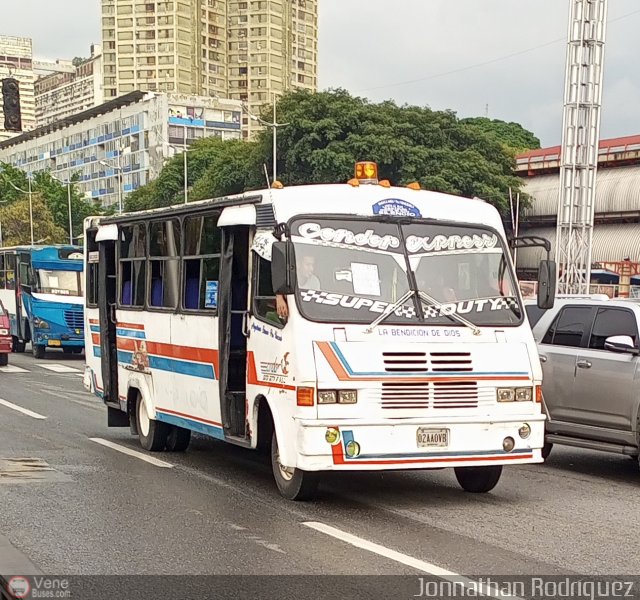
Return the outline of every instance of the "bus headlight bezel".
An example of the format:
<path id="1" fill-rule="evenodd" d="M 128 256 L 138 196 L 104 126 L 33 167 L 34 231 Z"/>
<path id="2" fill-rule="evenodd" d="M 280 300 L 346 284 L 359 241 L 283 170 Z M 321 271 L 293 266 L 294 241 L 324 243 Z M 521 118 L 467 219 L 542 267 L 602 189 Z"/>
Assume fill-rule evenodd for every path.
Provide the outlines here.
<path id="1" fill-rule="evenodd" d="M 497 402 L 503 403 L 506 402 L 530 402 L 534 400 L 534 391 L 533 387 L 526 386 L 528 387 L 506 388 L 502 387 L 496 389 L 496 396 Z"/>
<path id="2" fill-rule="evenodd" d="M 357 390 L 351 389 L 343 389 L 341 390 L 318 390 L 317 395 L 319 405 L 338 404 L 352 405 L 357 403 Z"/>

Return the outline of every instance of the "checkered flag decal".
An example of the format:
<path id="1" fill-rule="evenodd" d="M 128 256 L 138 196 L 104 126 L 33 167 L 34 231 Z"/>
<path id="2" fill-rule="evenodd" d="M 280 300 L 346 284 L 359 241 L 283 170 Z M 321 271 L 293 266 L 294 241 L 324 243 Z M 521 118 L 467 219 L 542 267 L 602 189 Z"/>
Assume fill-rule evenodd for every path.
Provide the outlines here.
<path id="1" fill-rule="evenodd" d="M 325 292 L 320 292 L 312 290 L 302 290 L 301 292 L 302 300 L 305 302 L 309 302 L 313 301 L 318 302 L 318 300 L 324 300 L 328 294 Z"/>

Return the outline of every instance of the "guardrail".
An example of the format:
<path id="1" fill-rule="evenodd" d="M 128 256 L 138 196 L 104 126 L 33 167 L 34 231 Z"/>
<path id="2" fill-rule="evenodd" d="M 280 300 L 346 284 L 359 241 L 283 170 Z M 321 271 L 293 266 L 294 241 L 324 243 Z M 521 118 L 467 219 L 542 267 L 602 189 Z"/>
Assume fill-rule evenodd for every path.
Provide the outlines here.
<path id="1" fill-rule="evenodd" d="M 616 284 L 591 284 L 590 286 L 589 295 L 602 294 L 612 298 L 620 298 L 620 286 Z M 519 286 L 524 298 L 534 298 L 537 293 L 537 281 L 519 281 Z M 629 286 L 629 298 L 640 298 L 640 286 Z"/>

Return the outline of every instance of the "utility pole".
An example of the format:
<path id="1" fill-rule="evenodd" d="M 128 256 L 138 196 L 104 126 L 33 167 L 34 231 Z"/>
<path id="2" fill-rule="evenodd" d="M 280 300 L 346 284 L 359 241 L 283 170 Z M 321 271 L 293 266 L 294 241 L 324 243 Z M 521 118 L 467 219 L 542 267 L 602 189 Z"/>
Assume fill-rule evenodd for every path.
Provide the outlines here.
<path id="1" fill-rule="evenodd" d="M 570 0 L 570 6 L 564 100 L 563 128 L 556 242 L 556 260 L 558 264 L 557 289 L 561 294 L 588 294 L 590 287 L 593 228 L 594 224 L 596 179 L 598 161 L 605 41 L 608 0 Z"/>

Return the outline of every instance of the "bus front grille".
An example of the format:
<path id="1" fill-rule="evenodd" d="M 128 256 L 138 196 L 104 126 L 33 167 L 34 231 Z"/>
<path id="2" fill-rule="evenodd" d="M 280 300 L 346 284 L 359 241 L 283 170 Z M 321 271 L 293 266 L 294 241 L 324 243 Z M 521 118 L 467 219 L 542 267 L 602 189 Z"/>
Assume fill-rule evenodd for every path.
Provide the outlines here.
<path id="1" fill-rule="evenodd" d="M 64 310 L 64 316 L 65 322 L 68 327 L 75 330 L 79 329 L 82 330 L 84 329 L 84 319 L 82 310 Z"/>

